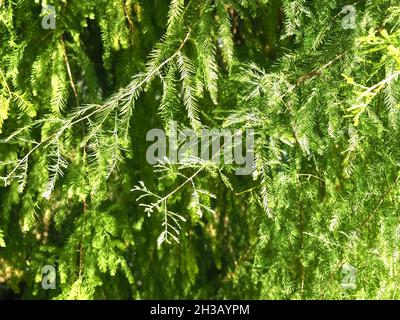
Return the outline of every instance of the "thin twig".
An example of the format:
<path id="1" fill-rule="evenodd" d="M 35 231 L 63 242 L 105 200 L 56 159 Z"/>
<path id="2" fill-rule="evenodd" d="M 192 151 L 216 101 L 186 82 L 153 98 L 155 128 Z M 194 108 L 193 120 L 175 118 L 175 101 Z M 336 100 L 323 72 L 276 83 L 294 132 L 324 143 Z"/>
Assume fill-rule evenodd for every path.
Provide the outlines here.
<path id="1" fill-rule="evenodd" d="M 382 196 L 378 204 L 370 213 L 367 217 L 367 218 L 362 225 L 361 228 L 363 228 L 367 225 L 368 225 L 372 217 L 373 216 L 375 215 L 382 205 L 385 199 L 390 193 L 393 189 L 395 185 L 399 182 L 400 178 L 400 174 L 399 174 L 394 182 L 393 182 Z"/>
<path id="2" fill-rule="evenodd" d="M 77 90 L 74 82 L 73 79 L 69 62 L 66 50 L 64 41 L 62 36 L 60 36 L 61 42 L 61 44 L 63 51 L 64 60 L 66 65 L 67 71 L 71 85 L 71 86 L 73 90 L 76 101 L 77 106 L 79 107 L 79 103 Z"/>
<path id="3" fill-rule="evenodd" d="M 343 52 L 334 58 L 324 65 L 314 70 L 303 75 L 297 80 L 295 84 L 294 84 L 282 95 L 278 98 L 282 99 L 290 92 L 294 90 L 297 87 L 308 81 L 309 81 L 322 74 L 322 71 L 326 69 L 332 65 L 338 60 L 342 58 L 347 52 Z"/>
<path id="4" fill-rule="evenodd" d="M 123 0 L 122 3 L 124 14 L 128 22 L 129 26 L 132 32 L 134 29 L 134 25 L 129 15 L 126 4 L 125 0 Z"/>
<path id="5" fill-rule="evenodd" d="M 317 176 L 310 174 L 297 174 L 297 176 L 303 176 L 311 178 L 311 177 L 319 180 L 325 183 L 325 182 L 326 181 L 321 178 Z"/>
<path id="6" fill-rule="evenodd" d="M 364 92 L 360 95 L 358 99 L 361 99 L 377 89 L 382 86 L 390 82 L 395 79 L 400 75 L 400 71 L 398 71 L 390 75 L 378 83 L 369 88 Z"/>
<path id="7" fill-rule="evenodd" d="M 187 183 L 192 182 L 195 177 L 206 168 L 204 166 L 199 169 L 191 176 L 175 189 L 165 196 L 161 198 L 158 199 L 161 199 L 157 202 L 151 205 L 153 208 L 158 206 L 161 202 L 165 201 L 170 197 L 176 193 L 178 191 L 184 187 Z M 211 161 L 218 155 L 220 155 L 220 152 L 225 146 L 229 141 L 225 141 L 223 145 L 219 148 L 218 152 L 217 152 L 212 156 Z"/>

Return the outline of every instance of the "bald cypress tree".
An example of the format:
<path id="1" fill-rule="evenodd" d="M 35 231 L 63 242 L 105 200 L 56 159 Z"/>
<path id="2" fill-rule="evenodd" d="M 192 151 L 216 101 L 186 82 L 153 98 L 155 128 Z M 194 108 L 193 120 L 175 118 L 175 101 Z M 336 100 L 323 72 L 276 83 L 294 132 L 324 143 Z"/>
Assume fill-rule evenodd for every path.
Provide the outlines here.
<path id="1" fill-rule="evenodd" d="M 22 298 L 63 299 L 172 299 L 189 298 L 242 299 L 348 299 L 399 299 L 400 258 L 399 125 L 400 95 L 400 7 L 397 0 L 351 1 L 327 0 L 200 0 L 48 1 L 0 0 L 0 298 L 6 288 Z M 199 134 L 203 128 L 254 130 L 254 165 L 249 175 L 237 175 L 233 164 L 208 161 L 151 165 L 146 159 L 148 130 L 157 128 L 169 131 L 174 123 Z M 55 269 L 54 288 L 42 284 L 48 277 L 46 265 Z"/>

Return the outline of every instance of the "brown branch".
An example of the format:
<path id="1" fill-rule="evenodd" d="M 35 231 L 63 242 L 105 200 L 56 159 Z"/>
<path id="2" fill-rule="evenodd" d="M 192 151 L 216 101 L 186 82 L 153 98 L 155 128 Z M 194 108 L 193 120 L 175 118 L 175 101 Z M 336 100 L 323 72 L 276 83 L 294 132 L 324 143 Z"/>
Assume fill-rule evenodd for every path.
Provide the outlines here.
<path id="1" fill-rule="evenodd" d="M 82 276 L 83 270 L 83 266 L 84 252 L 83 245 L 85 229 L 86 222 L 85 218 L 86 218 L 85 214 L 87 210 L 87 204 L 85 199 L 83 202 L 83 220 L 84 218 L 83 224 L 83 228 L 82 232 L 80 245 L 79 252 L 79 278 L 83 277 Z"/>
<path id="2" fill-rule="evenodd" d="M 308 81 L 309 81 L 322 74 L 322 71 L 326 69 L 332 65 L 338 60 L 342 58 L 347 52 L 343 52 L 334 58 L 324 65 L 310 72 L 303 74 L 296 82 L 296 83 L 291 86 L 284 94 L 280 96 L 280 99 L 283 99 L 289 92 L 294 90 L 294 89 Z"/>
<path id="3" fill-rule="evenodd" d="M 79 103 L 77 90 L 74 82 L 73 79 L 69 62 L 63 38 L 64 37 L 60 36 L 64 59 L 66 66 L 71 86 L 73 90 L 77 105 L 79 108 Z"/>
<path id="4" fill-rule="evenodd" d="M 345 52 L 342 53 L 338 55 L 333 59 L 321 67 L 312 71 L 304 75 L 297 80 L 296 85 L 297 86 L 298 86 L 308 81 L 313 79 L 317 76 L 321 75 L 323 70 L 327 69 L 329 67 L 334 64 L 337 60 L 341 59 L 345 54 Z"/>
<path id="5" fill-rule="evenodd" d="M 373 210 L 372 213 L 371 211 L 362 225 L 361 228 L 363 228 L 367 225 L 368 225 L 373 216 L 376 214 L 382 205 L 385 199 L 390 193 L 393 189 L 393 187 L 397 184 L 400 179 L 400 174 L 399 174 L 394 182 L 394 184 L 393 182 L 382 196 L 378 204 Z"/>
<path id="6" fill-rule="evenodd" d="M 134 25 L 130 17 L 127 9 L 126 2 L 123 0 L 122 2 L 124 14 L 128 22 L 129 26 L 132 32 L 134 29 Z"/>

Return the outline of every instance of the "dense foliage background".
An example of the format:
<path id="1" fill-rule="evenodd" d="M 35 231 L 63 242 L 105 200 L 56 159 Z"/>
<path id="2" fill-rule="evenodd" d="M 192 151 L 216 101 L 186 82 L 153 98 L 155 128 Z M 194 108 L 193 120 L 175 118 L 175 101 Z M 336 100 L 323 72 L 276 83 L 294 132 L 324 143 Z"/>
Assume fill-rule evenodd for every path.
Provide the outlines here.
<path id="1" fill-rule="evenodd" d="M 400 188 L 400 129 L 400 6 L 398 0 L 173 0 L 34 0 L 0 0 L 0 298 L 12 294 L 22 298 L 88 299 L 234 298 L 239 299 L 315 299 L 362 298 L 396 299 L 400 297 Z M 251 176 L 236 176 L 232 166 L 211 164 L 150 166 L 146 160 L 146 132 L 153 128 L 167 128 L 174 119 L 180 127 L 256 129 L 255 166 Z M 44 290 L 41 285 L 44 265 L 55 265 L 57 273 L 56 290 Z M 56 29 L 42 28 L 42 6 L 53 5 L 56 11 Z M 343 286 L 344 270 L 354 266 L 355 284 L 350 289 Z M 355 28 L 346 28 L 351 11 L 341 11 L 347 4 L 355 7 Z"/>

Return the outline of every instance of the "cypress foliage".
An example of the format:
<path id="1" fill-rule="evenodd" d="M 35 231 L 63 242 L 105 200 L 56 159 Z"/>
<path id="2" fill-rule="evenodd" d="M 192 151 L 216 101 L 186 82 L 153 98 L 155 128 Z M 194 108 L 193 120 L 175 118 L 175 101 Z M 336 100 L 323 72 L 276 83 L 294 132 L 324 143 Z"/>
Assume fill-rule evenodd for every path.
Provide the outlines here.
<path id="1" fill-rule="evenodd" d="M 373 299 L 398 299 L 400 295 L 400 227 L 399 150 L 400 70 L 400 7 L 397 0 L 352 1 L 332 0 L 201 0 L 48 1 L 0 0 L 0 291 L 7 287 L 22 298 L 65 299 L 177 299 L 181 298 L 256 299 Z M 151 166 L 146 160 L 146 133 L 152 128 L 170 128 L 172 121 L 200 132 L 201 128 L 255 129 L 255 164 L 250 176 L 235 176 L 234 165 L 208 162 L 180 165 L 168 163 Z M 55 291 L 42 289 L 42 267 L 54 264 L 57 274 Z M 42 6 L 53 5 L 56 13 L 56 29 L 44 29 Z M 343 288 L 344 273 L 348 264 L 355 268 L 355 288 Z M 342 9 L 349 5 L 356 9 L 354 26 L 350 26 L 353 12 Z"/>

